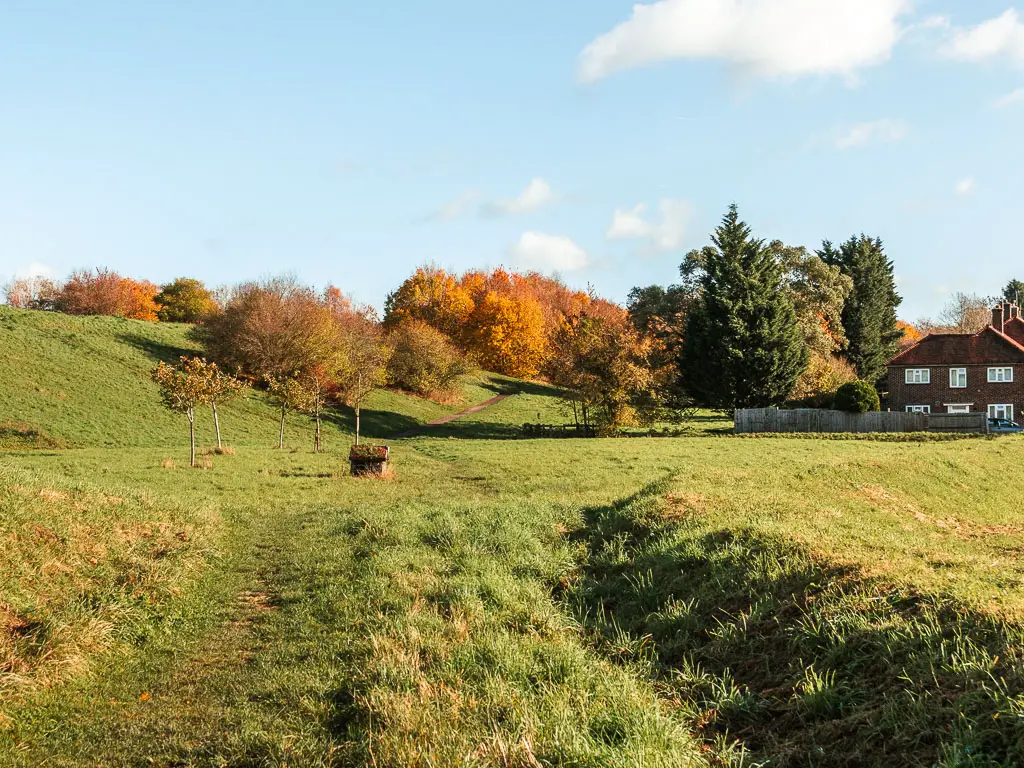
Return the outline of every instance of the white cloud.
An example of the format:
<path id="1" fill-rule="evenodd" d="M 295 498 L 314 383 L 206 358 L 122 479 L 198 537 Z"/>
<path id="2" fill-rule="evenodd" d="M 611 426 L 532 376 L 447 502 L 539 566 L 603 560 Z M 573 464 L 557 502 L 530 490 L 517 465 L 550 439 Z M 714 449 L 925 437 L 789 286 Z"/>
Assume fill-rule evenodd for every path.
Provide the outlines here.
<path id="1" fill-rule="evenodd" d="M 1024 66 L 1024 23 L 1016 10 L 1011 8 L 999 16 L 985 21 L 971 28 L 958 30 L 954 33 L 952 42 L 947 46 L 945 53 L 952 58 L 968 61 L 981 61 L 998 58 L 1008 58 Z"/>
<path id="2" fill-rule="evenodd" d="M 940 15 L 934 15 L 926 18 L 917 25 L 919 27 L 925 29 L 949 29 L 951 26 L 951 21 L 948 16 Z"/>
<path id="3" fill-rule="evenodd" d="M 518 265 L 528 269 L 565 272 L 577 271 L 587 266 L 589 262 L 589 256 L 585 250 L 568 237 L 552 235 L 531 231 L 523 234 L 517 243 L 510 247 L 509 254 Z"/>
<path id="4" fill-rule="evenodd" d="M 653 249 L 663 251 L 676 250 L 682 246 L 686 232 L 686 226 L 692 210 L 690 203 L 685 200 L 663 199 L 658 206 L 661 221 L 655 222 L 645 218 L 646 205 L 641 203 L 631 209 L 617 209 L 613 214 L 612 223 L 606 235 L 607 240 L 646 240 Z"/>
<path id="5" fill-rule="evenodd" d="M 847 149 L 864 146 L 873 143 L 894 143 L 902 140 L 909 134 L 909 129 L 905 122 L 888 119 L 881 119 L 852 126 L 836 139 L 836 147 L 840 149 Z"/>
<path id="6" fill-rule="evenodd" d="M 1024 87 L 1017 89 L 998 98 L 993 101 L 993 106 L 999 109 L 1007 108 L 1024 103 Z"/>
<path id="7" fill-rule="evenodd" d="M 25 266 L 14 271 L 14 277 L 26 279 L 30 278 L 53 279 L 56 274 L 56 270 L 50 266 L 37 262 L 32 262 Z"/>
<path id="8" fill-rule="evenodd" d="M 955 191 L 958 196 L 965 197 L 970 195 L 974 192 L 976 184 L 974 177 L 966 177 L 955 184 Z"/>
<path id="9" fill-rule="evenodd" d="M 859 69 L 887 61 L 901 36 L 900 17 L 910 9 L 911 0 L 660 0 L 654 3 L 634 5 L 630 19 L 592 41 L 580 54 L 579 77 L 583 82 L 594 82 L 620 71 L 672 59 L 710 59 L 723 61 L 746 73 L 764 77 L 785 77 L 841 75 L 852 78 Z"/>
<path id="10" fill-rule="evenodd" d="M 461 217 L 478 202 L 481 196 L 479 192 L 475 190 L 470 190 L 465 192 L 455 199 L 444 205 L 436 212 L 435 218 L 447 221 L 453 220 Z"/>
<path id="11" fill-rule="evenodd" d="M 490 201 L 485 201 L 480 190 L 469 190 L 436 211 L 431 218 L 448 221 L 460 218 L 475 210 L 480 216 L 493 217 L 531 212 L 556 202 L 557 198 L 548 182 L 540 177 L 531 180 L 525 189 L 515 198 Z"/>
<path id="12" fill-rule="evenodd" d="M 524 213 L 536 210 L 554 202 L 555 198 L 550 185 L 542 178 L 533 178 L 521 193 L 514 199 L 495 201 L 484 206 L 483 212 L 488 215 L 499 215 Z"/>

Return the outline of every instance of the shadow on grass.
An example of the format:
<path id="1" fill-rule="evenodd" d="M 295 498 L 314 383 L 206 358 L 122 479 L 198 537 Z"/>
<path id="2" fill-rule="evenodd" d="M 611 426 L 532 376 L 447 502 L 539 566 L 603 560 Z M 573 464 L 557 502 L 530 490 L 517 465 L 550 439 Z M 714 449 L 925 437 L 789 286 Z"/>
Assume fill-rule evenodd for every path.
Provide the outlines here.
<path id="1" fill-rule="evenodd" d="M 411 417 L 393 412 L 368 409 L 362 409 L 360 416 L 360 431 L 361 437 L 371 440 L 386 440 L 397 434 L 416 429 L 421 426 L 421 422 Z M 341 429 L 353 434 L 355 430 L 355 414 L 353 409 L 346 407 L 339 407 L 326 412 L 322 418 L 325 423 L 332 424 Z"/>
<path id="2" fill-rule="evenodd" d="M 117 336 L 117 340 L 141 351 L 155 361 L 171 364 L 177 364 L 182 356 L 193 356 L 199 353 L 194 349 L 189 349 L 159 342 L 141 335 L 128 333 L 124 333 Z"/>
<path id="3" fill-rule="evenodd" d="M 719 746 L 736 740 L 773 766 L 1024 765 L 1024 669 L 1020 661 L 1024 630 L 966 608 L 947 598 L 919 594 L 869 579 L 853 569 L 827 566 L 790 542 L 765 538 L 752 531 L 716 530 L 702 521 L 698 502 L 667 498 L 671 480 L 665 479 L 613 504 L 586 510 L 586 525 L 576 536 L 587 552 L 577 581 L 559 589 L 558 598 L 582 621 L 596 647 L 616 661 L 646 670 L 687 715 L 695 731 Z"/>
<path id="4" fill-rule="evenodd" d="M 556 387 L 540 382 L 513 380 L 499 380 L 489 379 L 481 384 L 482 388 L 498 394 L 511 395 L 522 394 L 555 397 L 559 396 L 560 392 Z"/>
<path id="5" fill-rule="evenodd" d="M 448 438 L 464 440 L 497 440 L 522 439 L 521 427 L 517 425 L 489 422 L 472 421 L 469 417 L 444 424 L 426 427 L 409 436 L 419 436 L 437 438 Z"/>

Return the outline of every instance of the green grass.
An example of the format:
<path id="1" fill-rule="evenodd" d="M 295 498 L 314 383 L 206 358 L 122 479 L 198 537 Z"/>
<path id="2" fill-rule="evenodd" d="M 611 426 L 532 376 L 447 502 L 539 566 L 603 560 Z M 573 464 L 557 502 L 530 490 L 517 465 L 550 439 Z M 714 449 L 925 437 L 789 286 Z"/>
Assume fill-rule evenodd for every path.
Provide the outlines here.
<path id="1" fill-rule="evenodd" d="M 274 411 L 256 399 L 231 411 L 236 455 L 209 456 L 210 468 L 195 470 L 166 462 L 183 448 L 176 421 L 139 428 L 135 411 L 155 416 L 145 375 L 153 358 L 117 338 L 119 322 L 10 312 L 19 353 L 0 346 L 0 393 L 11 422 L 0 454 L 0 765 L 492 766 L 867 765 L 1009 766 L 1024 763 L 1023 530 L 1009 485 L 1024 438 L 914 442 L 722 438 L 720 422 L 707 414 L 688 437 L 575 440 L 513 440 L 524 421 L 565 421 L 551 389 L 490 376 L 467 380 L 467 401 L 478 402 L 502 391 L 512 396 L 473 416 L 392 444 L 396 478 L 380 482 L 347 477 L 347 416 L 331 424 L 327 454 L 315 456 L 295 437 L 289 450 L 273 450 Z M 457 408 L 386 392 L 376 395 L 380 429 L 425 422 Z M 62 411 L 54 412 L 39 369 L 78 359 L 88 386 L 63 386 Z M 183 328 L 129 324 L 137 332 L 185 344 Z M 91 358 L 49 340 L 58 333 L 78 333 Z"/>
<path id="2" fill-rule="evenodd" d="M 158 361 L 175 362 L 182 355 L 200 351 L 188 337 L 189 325 L 152 323 L 108 317 L 75 317 L 53 313 L 0 308 L 0 411 L 8 421 L 0 425 L 0 447 L 19 447 L 31 438 L 21 434 L 26 426 L 54 445 L 93 446 L 180 446 L 188 433 L 184 418 L 162 408 L 156 386 L 147 376 Z M 403 393 L 379 391 L 370 395 L 362 411 L 362 429 L 369 438 L 385 438 L 492 397 L 509 381 L 499 376 L 479 374 L 465 377 L 460 400 L 444 405 Z M 277 409 L 258 392 L 251 391 L 220 409 L 223 435 L 228 444 L 271 446 L 277 442 Z M 347 442 L 355 427 L 351 409 L 340 409 L 329 415 L 326 442 L 337 436 Z M 291 446 L 312 443 L 310 418 L 289 413 L 286 440 Z M 204 411 L 198 413 L 197 426 L 201 441 L 212 442 L 212 416 Z"/>

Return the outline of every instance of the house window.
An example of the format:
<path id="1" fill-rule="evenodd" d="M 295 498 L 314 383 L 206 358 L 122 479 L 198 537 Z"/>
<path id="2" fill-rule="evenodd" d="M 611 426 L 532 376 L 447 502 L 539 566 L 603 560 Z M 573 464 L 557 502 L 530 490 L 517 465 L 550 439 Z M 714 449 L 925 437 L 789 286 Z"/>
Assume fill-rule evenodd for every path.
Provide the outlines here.
<path id="1" fill-rule="evenodd" d="M 930 384 L 930 369 L 926 368 L 924 369 L 906 369 L 905 374 L 905 384 Z"/>
<path id="2" fill-rule="evenodd" d="M 947 404 L 947 413 L 952 414 L 967 414 L 971 412 L 971 404 Z"/>
<path id="3" fill-rule="evenodd" d="M 1011 421 L 1013 420 L 1013 405 L 1009 404 L 992 404 L 988 406 L 988 412 L 989 418 L 1004 419 Z"/>
<path id="4" fill-rule="evenodd" d="M 988 370 L 988 383 L 1012 383 L 1014 380 L 1013 371 L 1013 367 L 990 367 Z"/>
<path id="5" fill-rule="evenodd" d="M 906 412 L 911 413 L 918 413 L 931 414 L 931 406 L 927 405 L 907 405 L 906 408 Z"/>
<path id="6" fill-rule="evenodd" d="M 967 368 L 951 368 L 949 372 L 950 384 L 950 388 L 967 388 Z"/>

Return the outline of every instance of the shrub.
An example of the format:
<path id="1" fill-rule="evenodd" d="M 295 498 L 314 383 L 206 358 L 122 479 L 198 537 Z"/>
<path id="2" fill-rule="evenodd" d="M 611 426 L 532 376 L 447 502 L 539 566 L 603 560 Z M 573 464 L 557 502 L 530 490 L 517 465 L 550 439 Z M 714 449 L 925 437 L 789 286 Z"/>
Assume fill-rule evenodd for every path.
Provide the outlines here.
<path id="1" fill-rule="evenodd" d="M 837 356 L 826 356 L 814 354 L 810 359 L 807 369 L 801 375 L 791 396 L 790 404 L 794 407 L 827 408 L 831 406 L 838 388 L 844 384 L 857 380 L 856 370 L 845 360 Z"/>
<path id="2" fill-rule="evenodd" d="M 157 312 L 158 317 L 162 322 L 199 323 L 218 309 L 210 292 L 200 281 L 189 278 L 180 278 L 162 287 L 161 291 L 156 295 L 155 300 L 159 308 Z"/>
<path id="3" fill-rule="evenodd" d="M 854 381 L 843 385 L 837 390 L 834 403 L 836 409 L 854 413 L 864 413 L 870 411 L 878 411 L 880 407 L 880 401 L 877 391 L 874 386 L 864 381 Z"/>
<path id="4" fill-rule="evenodd" d="M 53 308 L 61 312 L 76 315 L 100 315 L 150 321 L 156 321 L 158 307 L 155 298 L 159 289 L 153 284 L 146 281 L 137 281 L 106 269 L 98 269 L 94 271 L 75 271 L 52 300 Z"/>
<path id="5" fill-rule="evenodd" d="M 440 396 L 449 395 L 457 391 L 460 377 L 472 370 L 468 360 L 441 332 L 419 320 L 404 320 L 392 331 L 388 341 L 393 350 L 389 365 L 389 378 L 398 388 L 425 396 Z"/>

